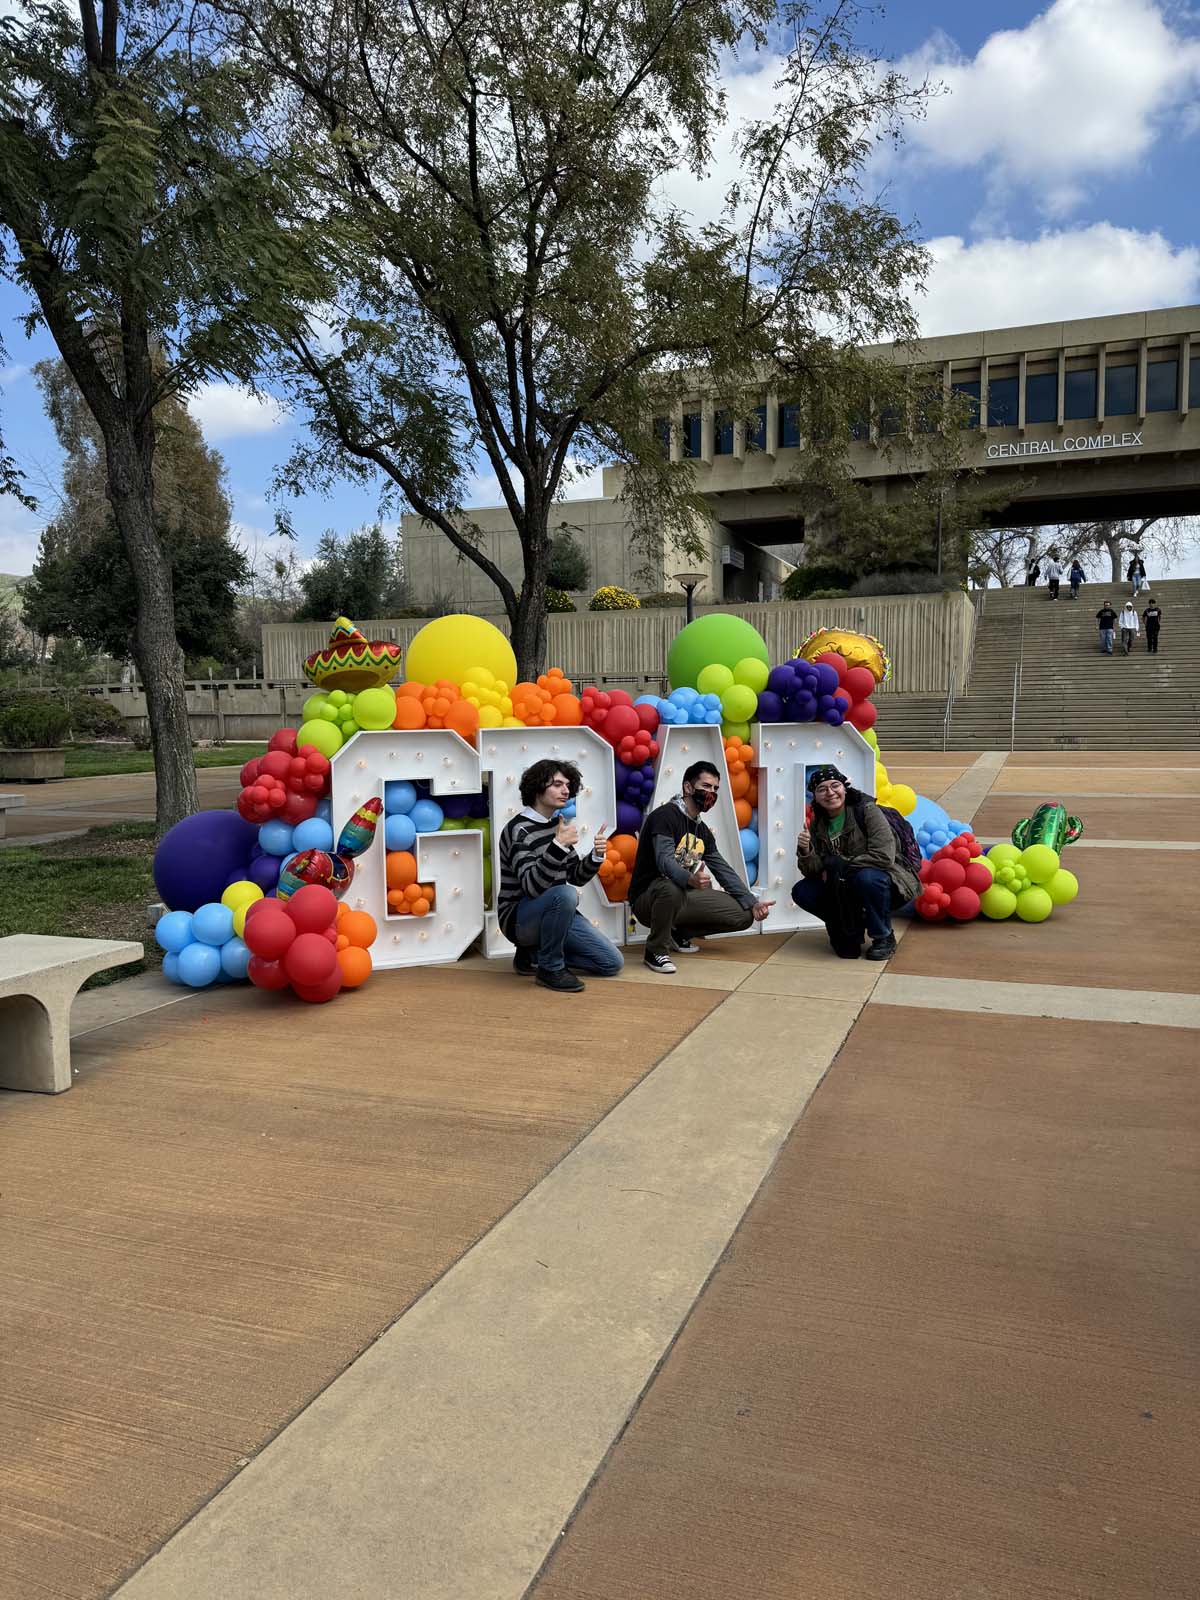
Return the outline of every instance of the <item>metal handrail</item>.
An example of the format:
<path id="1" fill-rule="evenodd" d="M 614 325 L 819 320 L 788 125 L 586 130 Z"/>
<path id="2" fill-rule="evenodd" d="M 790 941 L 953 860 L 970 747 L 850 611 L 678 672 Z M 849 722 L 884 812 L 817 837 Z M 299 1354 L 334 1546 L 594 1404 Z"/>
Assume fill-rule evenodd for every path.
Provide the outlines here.
<path id="1" fill-rule="evenodd" d="M 1010 753 L 1015 751 L 1015 731 L 1017 711 L 1017 703 L 1020 685 L 1021 669 L 1019 662 L 1014 665 L 1010 735 Z"/>
<path id="2" fill-rule="evenodd" d="M 949 670 L 949 679 L 942 731 L 942 752 L 946 752 L 948 745 L 948 738 L 951 721 L 955 691 L 955 672 L 952 664 Z"/>

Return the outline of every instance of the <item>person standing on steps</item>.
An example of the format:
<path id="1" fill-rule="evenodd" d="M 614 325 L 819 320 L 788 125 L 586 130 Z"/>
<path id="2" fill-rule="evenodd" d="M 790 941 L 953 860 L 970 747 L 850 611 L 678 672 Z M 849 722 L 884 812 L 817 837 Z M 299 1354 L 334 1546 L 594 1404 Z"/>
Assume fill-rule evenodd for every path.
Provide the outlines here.
<path id="1" fill-rule="evenodd" d="M 1101 652 L 1109 655 L 1113 655 L 1114 637 L 1114 630 L 1117 623 L 1117 613 L 1112 607 L 1110 602 L 1106 600 L 1095 616 L 1099 627 Z"/>
<path id="2" fill-rule="evenodd" d="M 759 901 L 721 855 L 712 832 L 700 818 L 717 803 L 721 777 L 713 764 L 698 760 L 684 771 L 681 794 L 649 813 L 640 832 L 628 898 L 636 919 L 650 930 L 643 962 L 652 971 L 666 975 L 678 971 L 670 956 L 697 952 L 692 935 L 740 932 L 767 918 L 774 901 Z M 714 878 L 725 892 L 720 893 L 711 886 Z"/>
<path id="3" fill-rule="evenodd" d="M 1037 557 L 1032 557 L 1027 566 L 1026 583 L 1026 587 L 1036 587 L 1041 574 L 1041 570 Z"/>
<path id="4" fill-rule="evenodd" d="M 1158 640 L 1162 614 L 1161 609 L 1152 597 L 1147 596 L 1147 605 L 1142 614 L 1142 619 L 1145 624 L 1147 653 L 1158 654 Z"/>
<path id="5" fill-rule="evenodd" d="M 1140 626 L 1137 611 L 1131 599 L 1125 603 L 1120 614 L 1119 621 L 1123 651 L 1127 656 L 1131 651 L 1133 643 L 1140 630 Z"/>
<path id="6" fill-rule="evenodd" d="M 1140 552 L 1136 552 L 1128 565 L 1127 576 L 1132 585 L 1133 596 L 1136 598 L 1140 590 L 1146 584 L 1146 569 Z"/>
<path id="7" fill-rule="evenodd" d="M 1049 598 L 1053 601 L 1059 600 L 1059 590 L 1063 570 L 1057 558 L 1057 552 L 1052 549 L 1048 554 L 1044 572 L 1048 582 Z"/>
<path id="8" fill-rule="evenodd" d="M 1085 580 L 1086 575 L 1077 557 L 1072 562 L 1069 574 L 1070 590 L 1070 598 L 1077 601 L 1079 588 Z"/>

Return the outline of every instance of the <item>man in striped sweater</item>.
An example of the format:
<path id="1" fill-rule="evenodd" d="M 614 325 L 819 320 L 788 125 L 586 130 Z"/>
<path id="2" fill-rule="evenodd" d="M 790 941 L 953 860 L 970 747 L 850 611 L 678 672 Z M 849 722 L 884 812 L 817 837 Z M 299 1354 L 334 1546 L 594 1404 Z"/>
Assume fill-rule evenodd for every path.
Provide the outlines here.
<path id="1" fill-rule="evenodd" d="M 496 908 L 501 931 L 517 947 L 513 969 L 520 975 L 535 975 L 538 984 L 559 992 L 579 992 L 585 987 L 575 971 L 597 976 L 613 976 L 624 966 L 621 952 L 578 911 L 578 890 L 596 875 L 605 857 L 605 827 L 598 828 L 590 854 L 581 857 L 577 852 L 578 832 L 575 822 L 558 814 L 579 792 L 582 777 L 573 763 L 542 760 L 525 771 L 519 785 L 524 808 L 506 824 L 500 839 L 500 884 Z"/>

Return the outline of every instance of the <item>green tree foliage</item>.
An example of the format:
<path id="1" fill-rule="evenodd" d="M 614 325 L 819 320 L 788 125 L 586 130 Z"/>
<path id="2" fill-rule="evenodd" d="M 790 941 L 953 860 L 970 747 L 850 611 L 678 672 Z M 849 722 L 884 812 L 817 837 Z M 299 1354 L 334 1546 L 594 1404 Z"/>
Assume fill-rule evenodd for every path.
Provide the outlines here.
<path id="1" fill-rule="evenodd" d="M 326 532 L 319 542 L 315 559 L 301 573 L 298 581 L 304 599 L 295 614 L 297 620 L 331 620 L 344 613 L 357 621 L 394 616 L 411 607 L 411 597 L 403 577 L 397 540 L 386 536 L 379 524 L 356 529 L 342 539 L 332 531 Z"/>
<path id="2" fill-rule="evenodd" d="M 304 264 L 305 208 L 279 160 L 265 157 L 252 123 L 245 74 L 214 42 L 203 13 L 188 6 L 170 13 L 150 0 L 79 0 L 78 10 L 51 4 L 26 5 L 0 19 L 0 269 L 28 291 L 32 320 L 47 327 L 102 438 L 106 491 L 138 604 L 131 647 L 146 689 L 155 761 L 158 826 L 164 829 L 195 808 L 196 794 L 169 556 L 158 534 L 154 478 L 159 403 L 211 376 L 251 381 L 267 348 L 322 289 Z"/>
<path id="3" fill-rule="evenodd" d="M 760 403 L 765 372 L 802 389 L 822 415 L 846 416 L 866 385 L 858 346 L 914 333 L 908 295 L 926 260 L 906 229 L 862 184 L 874 143 L 892 137 L 921 96 L 861 47 L 855 0 L 821 12 L 798 0 L 685 0 L 663 6 L 632 0 L 529 0 L 518 15 L 499 0 L 463 7 L 394 5 L 372 0 L 223 0 L 235 53 L 260 73 L 262 122 L 274 149 L 304 156 L 311 200 L 341 284 L 330 337 L 292 341 L 293 390 L 312 413 L 313 430 L 283 476 L 284 486 L 326 485 L 350 464 L 363 480 L 383 479 L 493 581 L 505 604 L 521 675 L 532 676 L 543 663 L 552 512 L 569 476 L 609 460 L 624 466 L 624 495 L 647 558 L 670 542 L 682 558 L 700 559 L 702 534 L 691 462 L 666 459 L 654 418 L 699 385 L 737 416 Z M 727 127 L 720 64 L 735 49 L 745 58 L 783 37 L 791 46 L 760 116 L 734 130 Z M 481 453 L 495 477 L 522 544 L 523 573 L 510 582 L 462 506 Z M 685 164 L 703 172 L 717 144 L 735 151 L 741 169 L 716 220 L 702 224 L 669 200 L 670 179 Z"/>
<path id="4" fill-rule="evenodd" d="M 547 577 L 547 584 L 560 591 L 582 591 L 589 585 L 590 569 L 585 552 L 569 529 L 562 528 L 552 536 Z"/>

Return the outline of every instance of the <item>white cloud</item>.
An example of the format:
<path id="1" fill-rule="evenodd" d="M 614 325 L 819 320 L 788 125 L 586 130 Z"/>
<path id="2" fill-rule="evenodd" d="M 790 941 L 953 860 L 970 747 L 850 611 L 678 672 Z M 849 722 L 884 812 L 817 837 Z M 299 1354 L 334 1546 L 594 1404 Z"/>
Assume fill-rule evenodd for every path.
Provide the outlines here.
<path id="1" fill-rule="evenodd" d="M 930 165 L 962 169 L 987 166 L 989 189 L 1017 184 L 1031 189 L 1044 214 L 1061 217 L 1081 204 L 1089 184 L 1112 172 L 1137 169 L 1161 133 L 1180 137 L 1180 119 L 1200 86 L 1200 39 L 1175 32 L 1154 0 L 1058 0 L 1022 28 L 993 32 L 972 59 L 962 55 L 951 39 L 940 33 L 899 65 L 911 77 L 939 81 L 947 92 L 930 101 L 926 118 L 909 127 L 905 159 L 918 158 Z"/>
<path id="2" fill-rule="evenodd" d="M 37 513 L 29 511 L 14 499 L 0 500 L 0 571 L 17 576 L 28 575 L 32 570 L 37 554 L 41 528 L 41 519 Z"/>
<path id="3" fill-rule="evenodd" d="M 14 364 L 0 370 L 0 391 L 6 390 L 26 376 L 30 369 L 26 366 Z"/>
<path id="4" fill-rule="evenodd" d="M 222 381 L 211 381 L 201 384 L 188 398 L 188 407 L 209 442 L 270 432 L 285 422 L 287 414 L 281 403 L 271 397 L 259 397 L 247 389 Z"/>
<path id="5" fill-rule="evenodd" d="M 989 238 L 968 243 L 960 236 L 945 236 L 929 241 L 933 262 L 925 294 L 915 302 L 921 329 L 927 336 L 1188 304 L 1200 297 L 1200 247 L 1175 247 L 1159 233 L 1143 233 L 1104 222 L 1081 228 L 1049 231 L 1035 239 Z"/>

